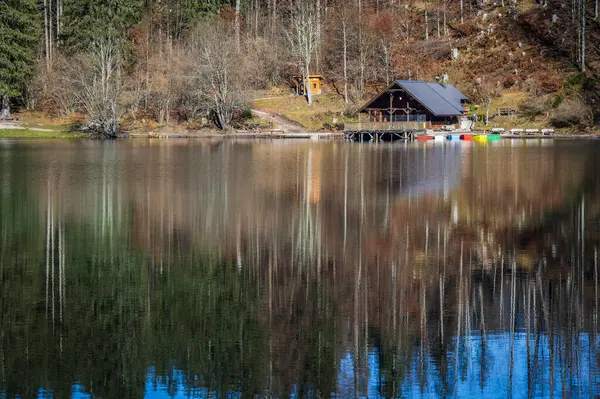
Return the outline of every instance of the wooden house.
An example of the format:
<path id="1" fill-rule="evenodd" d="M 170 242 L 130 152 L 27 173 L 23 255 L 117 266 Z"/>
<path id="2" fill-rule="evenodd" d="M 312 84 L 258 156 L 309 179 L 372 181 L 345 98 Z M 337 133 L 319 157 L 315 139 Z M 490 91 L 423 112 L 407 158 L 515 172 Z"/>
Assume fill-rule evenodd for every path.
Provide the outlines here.
<path id="1" fill-rule="evenodd" d="M 400 126 L 403 121 L 418 128 L 439 129 L 448 126 L 459 127 L 462 118 L 466 111 L 463 104 L 469 99 L 452 85 L 435 82 L 428 82 L 417 80 L 397 80 L 365 104 L 359 111 L 361 121 L 371 122 L 375 125 L 381 123 L 398 122 Z"/>
<path id="2" fill-rule="evenodd" d="M 318 74 L 310 74 L 309 77 L 310 93 L 313 95 L 317 95 L 322 94 L 322 83 L 323 77 Z M 305 95 L 304 80 L 304 75 L 296 75 L 291 78 L 292 87 L 294 87 L 296 94 L 301 95 Z"/>

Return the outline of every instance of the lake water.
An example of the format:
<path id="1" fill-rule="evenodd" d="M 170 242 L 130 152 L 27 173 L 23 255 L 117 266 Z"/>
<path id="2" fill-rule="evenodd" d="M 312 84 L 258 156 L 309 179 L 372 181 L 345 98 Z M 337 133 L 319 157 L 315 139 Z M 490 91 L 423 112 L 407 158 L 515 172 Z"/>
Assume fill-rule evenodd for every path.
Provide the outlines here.
<path id="1" fill-rule="evenodd" d="M 56 141 L 0 141 L 0 398 L 280 398 L 503 397 L 587 397 L 600 394 L 600 359 L 598 261 L 600 231 L 600 141 L 505 141 L 487 144 L 368 144 L 304 141 L 246 141 L 127 140 L 114 142 Z"/>

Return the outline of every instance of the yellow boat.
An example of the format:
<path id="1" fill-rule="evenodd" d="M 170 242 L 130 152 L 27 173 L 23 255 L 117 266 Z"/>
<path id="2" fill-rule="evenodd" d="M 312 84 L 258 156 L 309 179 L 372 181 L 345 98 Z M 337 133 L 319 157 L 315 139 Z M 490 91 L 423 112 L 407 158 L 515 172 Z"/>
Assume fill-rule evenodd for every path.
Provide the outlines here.
<path id="1" fill-rule="evenodd" d="M 487 142 L 488 139 L 487 135 L 483 134 L 476 134 L 478 135 L 474 135 L 472 139 L 477 142 L 483 143 Z"/>

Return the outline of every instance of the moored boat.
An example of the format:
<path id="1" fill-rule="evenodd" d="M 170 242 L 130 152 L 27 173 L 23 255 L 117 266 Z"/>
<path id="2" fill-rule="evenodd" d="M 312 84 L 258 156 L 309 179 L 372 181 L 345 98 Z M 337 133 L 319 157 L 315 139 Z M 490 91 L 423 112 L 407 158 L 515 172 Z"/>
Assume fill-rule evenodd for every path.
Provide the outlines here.
<path id="1" fill-rule="evenodd" d="M 490 141 L 497 141 L 501 139 L 501 134 L 488 134 L 487 136 L 487 140 Z"/>
<path id="2" fill-rule="evenodd" d="M 419 135 L 418 137 L 417 135 L 417 140 L 420 141 L 429 141 L 434 139 L 434 136 L 430 135 Z"/>
<path id="3" fill-rule="evenodd" d="M 473 141 L 479 142 L 482 143 L 487 142 L 488 136 L 489 135 L 483 134 L 478 134 L 473 136 Z"/>
<path id="4" fill-rule="evenodd" d="M 446 134 L 446 139 L 451 141 L 456 140 L 460 140 L 461 136 L 460 134 L 448 134 L 447 136 Z"/>
<path id="5" fill-rule="evenodd" d="M 460 140 L 468 141 L 472 141 L 473 135 L 474 134 L 461 134 L 460 136 Z"/>

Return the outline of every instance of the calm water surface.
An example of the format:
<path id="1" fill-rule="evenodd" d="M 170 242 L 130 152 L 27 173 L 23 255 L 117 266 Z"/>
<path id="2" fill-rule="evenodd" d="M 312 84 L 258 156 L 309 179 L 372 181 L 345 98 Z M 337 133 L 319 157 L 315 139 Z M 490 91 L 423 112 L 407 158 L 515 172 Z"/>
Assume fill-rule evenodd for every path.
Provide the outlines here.
<path id="1" fill-rule="evenodd" d="M 292 141 L 211 142 L 210 141 L 55 141 L 0 141 L 0 398 L 280 398 L 505 397 L 588 397 L 600 394 L 598 248 L 600 241 L 600 142 L 504 141 L 496 145 L 448 144 L 441 146 L 416 144 L 370 145 Z"/>

